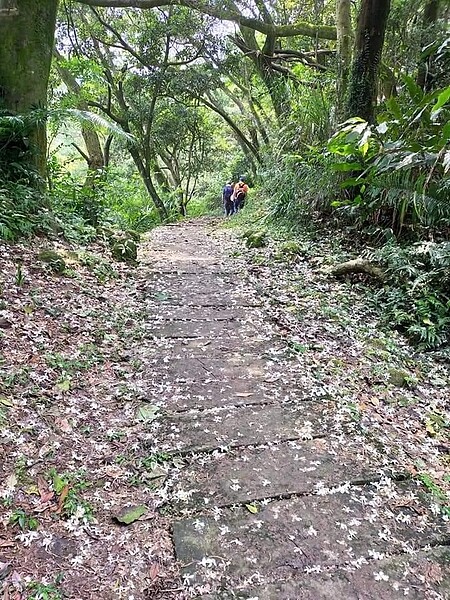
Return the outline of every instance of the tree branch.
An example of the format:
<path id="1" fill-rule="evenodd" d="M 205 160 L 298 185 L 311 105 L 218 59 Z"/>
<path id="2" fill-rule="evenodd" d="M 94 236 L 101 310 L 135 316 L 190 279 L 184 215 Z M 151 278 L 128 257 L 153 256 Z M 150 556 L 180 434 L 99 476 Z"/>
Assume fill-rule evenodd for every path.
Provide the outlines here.
<path id="1" fill-rule="evenodd" d="M 90 157 L 75 143 L 73 141 L 71 145 L 75 148 L 88 164 L 89 164 L 90 160 Z"/>
<path id="2" fill-rule="evenodd" d="M 197 0 L 75 0 L 79 3 L 91 6 L 103 7 L 148 9 L 176 5 L 188 7 L 208 15 L 222 20 L 234 22 L 240 25 L 260 32 L 266 35 L 273 35 L 276 37 L 284 37 L 305 36 L 315 38 L 336 40 L 336 28 L 332 26 L 317 26 L 303 21 L 288 25 L 275 25 L 255 18 L 247 17 L 234 10 L 218 8 L 206 2 L 200 2 Z"/>

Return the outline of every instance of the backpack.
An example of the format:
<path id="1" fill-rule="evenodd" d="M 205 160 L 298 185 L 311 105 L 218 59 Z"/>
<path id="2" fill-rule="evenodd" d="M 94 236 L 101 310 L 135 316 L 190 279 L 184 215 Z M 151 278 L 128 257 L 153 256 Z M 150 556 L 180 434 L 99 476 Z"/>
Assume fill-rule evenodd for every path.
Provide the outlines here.
<path id="1" fill-rule="evenodd" d="M 225 199 L 228 200 L 230 199 L 233 194 L 233 186 L 229 185 L 227 185 L 224 187 L 223 194 Z"/>

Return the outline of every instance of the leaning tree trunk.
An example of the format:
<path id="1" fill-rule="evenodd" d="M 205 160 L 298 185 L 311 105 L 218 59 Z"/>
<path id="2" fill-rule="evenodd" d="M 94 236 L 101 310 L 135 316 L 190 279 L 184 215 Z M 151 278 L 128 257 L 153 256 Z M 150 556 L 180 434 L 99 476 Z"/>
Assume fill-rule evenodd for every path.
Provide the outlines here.
<path id="1" fill-rule="evenodd" d="M 353 36 L 351 20 L 351 0 L 336 0 L 336 18 L 337 40 L 337 81 L 336 85 L 337 113 L 337 121 L 340 122 L 344 116 L 344 110 L 345 96 L 348 86 L 352 55 L 352 46 Z"/>
<path id="2" fill-rule="evenodd" d="M 266 88 L 272 103 L 276 117 L 280 123 L 287 120 L 291 112 L 291 102 L 289 90 L 287 83 L 286 75 L 278 71 L 274 70 L 272 62 L 277 39 L 274 34 L 267 34 L 263 47 L 261 48 L 256 38 L 255 32 L 241 25 L 240 30 L 241 36 L 237 36 L 233 38 L 235 44 L 252 62 L 263 83 Z"/>
<path id="3" fill-rule="evenodd" d="M 2 9 L 6 1 L 0 0 L 0 108 L 14 114 L 25 114 L 36 108 L 45 108 L 47 103 L 47 89 L 52 56 L 58 0 L 17 0 L 15 4 L 18 10 L 10 13 Z M 31 134 L 31 140 L 34 164 L 44 178 L 46 169 L 46 125 L 40 124 Z"/>
<path id="4" fill-rule="evenodd" d="M 154 185 L 148 168 L 144 163 L 138 151 L 135 147 L 130 147 L 129 152 L 141 177 L 149 195 L 153 202 L 156 209 L 157 209 L 161 222 L 163 222 L 168 219 L 169 215 L 167 210 Z"/>
<path id="5" fill-rule="evenodd" d="M 83 186 L 83 190 L 88 206 L 88 212 L 91 213 L 96 222 L 99 206 L 95 199 L 97 186 L 105 174 L 105 157 L 100 140 L 99 136 L 95 129 L 90 125 L 83 124 L 80 128 L 85 145 L 86 153 L 74 143 L 74 146 L 80 153 L 86 161 L 87 167 L 87 172 L 85 181 Z M 83 99 L 81 93 L 81 87 L 75 78 L 69 70 L 63 66 L 63 57 L 55 48 L 54 53 L 56 60 L 56 68 L 62 80 L 71 93 L 78 97 L 77 106 L 81 111 L 89 111 L 89 105 L 87 100 Z M 90 224 L 96 225 L 98 223 L 94 222 Z"/>
<path id="6" fill-rule="evenodd" d="M 351 70 L 345 114 L 346 118 L 360 117 L 369 122 L 374 122 L 374 110 L 377 90 L 378 74 L 388 16 L 390 9 L 390 0 L 363 0 L 361 6 L 358 20 L 353 61 Z"/>

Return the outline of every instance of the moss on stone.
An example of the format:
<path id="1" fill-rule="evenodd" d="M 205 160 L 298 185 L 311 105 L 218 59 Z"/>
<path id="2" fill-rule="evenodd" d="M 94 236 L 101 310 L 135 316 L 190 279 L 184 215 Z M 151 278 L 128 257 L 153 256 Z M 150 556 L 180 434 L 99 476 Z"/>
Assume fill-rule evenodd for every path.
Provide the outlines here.
<path id="1" fill-rule="evenodd" d="M 241 235 L 245 240 L 247 248 L 260 248 L 266 246 L 268 241 L 267 238 L 267 230 L 247 230 Z"/>
<path id="2" fill-rule="evenodd" d="M 37 258 L 40 261 L 46 264 L 50 267 L 53 272 L 60 274 L 64 272 L 66 268 L 66 263 L 63 257 L 56 252 L 50 249 L 43 249 L 38 253 Z"/>
<path id="3" fill-rule="evenodd" d="M 119 261 L 128 262 L 135 262 L 137 258 L 137 245 L 135 241 L 131 238 L 124 237 L 110 240 L 110 245 L 111 253 L 114 259 Z"/>
<path id="4" fill-rule="evenodd" d="M 406 371 L 402 369 L 396 368 L 389 368 L 389 378 L 388 380 L 389 384 L 393 385 L 397 387 L 407 387 L 409 384 L 411 379 L 410 374 Z"/>

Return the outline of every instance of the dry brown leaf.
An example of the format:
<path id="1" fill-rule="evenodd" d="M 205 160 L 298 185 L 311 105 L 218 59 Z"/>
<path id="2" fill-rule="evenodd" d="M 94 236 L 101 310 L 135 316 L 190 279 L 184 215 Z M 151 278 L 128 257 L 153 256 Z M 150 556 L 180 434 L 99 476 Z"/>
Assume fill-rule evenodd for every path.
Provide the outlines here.
<path id="1" fill-rule="evenodd" d="M 425 569 L 424 575 L 426 580 L 431 583 L 438 583 L 438 584 L 442 581 L 443 577 L 442 569 L 440 565 L 436 563 L 429 563 Z"/>
<path id="2" fill-rule="evenodd" d="M 70 486 L 66 485 L 61 492 L 59 499 L 57 508 L 55 512 L 58 514 L 60 513 L 63 507 L 64 502 L 67 497 L 69 491 L 69 487 Z"/>
<path id="3" fill-rule="evenodd" d="M 160 565 L 157 563 L 155 562 L 151 564 L 149 572 L 149 575 L 152 581 L 154 581 L 158 576 L 160 569 Z"/>
<path id="4" fill-rule="evenodd" d="M 65 433 L 68 433 L 72 431 L 72 427 L 71 426 L 66 418 L 57 418 L 56 420 L 56 424 L 59 429 Z"/>
<path id="5" fill-rule="evenodd" d="M 50 490 L 47 482 L 42 476 L 38 476 L 37 483 L 39 493 L 42 505 L 50 501 L 54 496 L 54 491 Z"/>
<path id="6" fill-rule="evenodd" d="M 104 475 L 108 477 L 114 478 L 118 478 L 124 474 L 124 470 L 118 466 L 114 465 L 109 465 L 105 467 L 104 471 Z"/>

